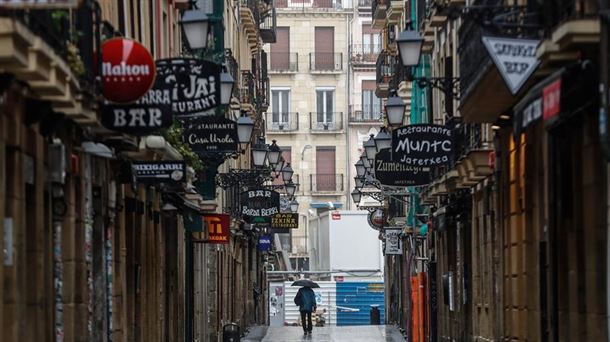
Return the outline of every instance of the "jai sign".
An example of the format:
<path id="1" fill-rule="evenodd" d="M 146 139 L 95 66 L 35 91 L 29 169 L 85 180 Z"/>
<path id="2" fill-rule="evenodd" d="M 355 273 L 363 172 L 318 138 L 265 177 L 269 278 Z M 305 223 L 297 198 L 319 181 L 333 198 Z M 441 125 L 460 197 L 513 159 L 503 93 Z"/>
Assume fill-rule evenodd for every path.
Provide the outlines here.
<path id="1" fill-rule="evenodd" d="M 392 133 L 392 161 L 408 165 L 423 167 L 439 166 L 449 163 L 451 157 L 453 152 L 452 147 L 452 133 L 450 129 L 444 126 L 429 124 L 415 124 L 405 126 L 395 129 Z"/>
<path id="2" fill-rule="evenodd" d="M 504 79 L 506 84 L 513 95 L 517 93 L 521 87 L 540 63 L 536 55 L 536 50 L 539 44 L 539 40 L 533 40 L 498 37 L 483 37 L 482 40 L 500 73 Z"/>
<path id="3" fill-rule="evenodd" d="M 147 93 L 154 83 L 156 75 L 156 68 L 154 60 L 149 51 L 139 43 L 131 39 L 119 38 L 114 38 L 105 41 L 102 45 L 102 72 L 103 94 L 105 98 L 109 101 L 122 104 L 134 102 Z"/>

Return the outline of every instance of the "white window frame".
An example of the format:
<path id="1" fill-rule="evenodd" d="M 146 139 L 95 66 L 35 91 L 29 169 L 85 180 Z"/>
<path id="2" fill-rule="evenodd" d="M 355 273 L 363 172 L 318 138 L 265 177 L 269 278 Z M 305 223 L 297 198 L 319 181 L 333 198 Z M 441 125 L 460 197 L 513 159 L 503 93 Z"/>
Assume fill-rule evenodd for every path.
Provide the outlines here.
<path id="1" fill-rule="evenodd" d="M 271 97 L 271 103 L 272 123 L 273 127 L 278 126 L 281 124 L 289 125 L 291 120 L 290 116 L 291 108 L 291 87 L 270 87 Z M 288 112 L 286 113 L 287 121 L 282 121 L 282 111 L 278 112 L 278 121 L 273 121 L 274 112 L 273 110 L 274 92 L 276 91 L 287 91 L 288 95 Z M 282 103 L 278 104 L 280 110 L 282 108 L 281 104 Z M 281 101 L 282 97 L 278 97 L 278 101 Z"/>

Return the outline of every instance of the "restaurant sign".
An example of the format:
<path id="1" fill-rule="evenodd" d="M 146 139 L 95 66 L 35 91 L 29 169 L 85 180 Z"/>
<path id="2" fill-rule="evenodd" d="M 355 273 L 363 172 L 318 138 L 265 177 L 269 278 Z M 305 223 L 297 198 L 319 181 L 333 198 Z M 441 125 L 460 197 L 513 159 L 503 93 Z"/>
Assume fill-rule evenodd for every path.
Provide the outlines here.
<path id="1" fill-rule="evenodd" d="M 423 167 L 413 166 L 398 162 L 392 161 L 390 149 L 384 149 L 377 153 L 375 159 L 375 167 L 374 171 L 375 177 L 382 185 L 391 186 L 411 186 L 424 185 L 430 183 L 430 173 L 428 167 Z"/>
<path id="2" fill-rule="evenodd" d="M 272 217 L 280 212 L 280 196 L 278 192 L 266 189 L 254 189 L 244 192 L 240 194 L 241 208 L 241 214 L 246 222 L 251 223 L 254 219 L 262 217 L 268 218 L 270 222 Z"/>
<path id="3" fill-rule="evenodd" d="M 177 183 L 185 181 L 186 169 L 186 165 L 184 161 L 148 161 L 146 162 L 132 162 L 133 167 L 137 181 L 145 183 L 168 183 L 172 182 Z"/>
<path id="4" fill-rule="evenodd" d="M 220 81 L 221 65 L 212 62 L 199 59 L 189 58 L 175 58 L 173 59 L 165 59 L 157 61 L 157 70 L 159 77 L 163 77 L 164 81 L 172 90 L 171 94 L 172 110 L 176 117 L 185 117 L 207 115 L 212 115 L 215 113 L 209 111 L 219 105 L 220 97 Z"/>
<path id="5" fill-rule="evenodd" d="M 222 117 L 212 116 L 203 117 L 183 120 L 183 126 L 184 128 L 182 136 L 183 141 L 188 144 L 195 153 L 216 152 L 234 152 L 238 150 L 238 140 L 237 125 L 235 121 Z"/>
<path id="6" fill-rule="evenodd" d="M 289 229 L 298 229 L 298 213 L 279 213 L 272 216 L 271 223 L 271 228 L 278 229 L 282 228 Z"/>
<path id="7" fill-rule="evenodd" d="M 425 124 L 414 124 L 405 126 L 395 129 L 392 133 L 392 156 L 391 161 L 413 166 L 424 167 L 440 166 L 449 163 L 451 157 L 453 152 L 452 131 L 446 127 L 441 125 Z"/>
<path id="8" fill-rule="evenodd" d="M 512 94 L 516 94 L 538 66 L 540 62 L 535 54 L 540 41 L 536 40 L 521 39 L 501 37 L 482 37 L 482 41 Z"/>
<path id="9" fill-rule="evenodd" d="M 207 227 L 208 234 L 208 238 L 205 242 L 209 243 L 218 244 L 228 244 L 230 235 L 230 216 L 226 214 L 207 214 L 202 217 Z"/>

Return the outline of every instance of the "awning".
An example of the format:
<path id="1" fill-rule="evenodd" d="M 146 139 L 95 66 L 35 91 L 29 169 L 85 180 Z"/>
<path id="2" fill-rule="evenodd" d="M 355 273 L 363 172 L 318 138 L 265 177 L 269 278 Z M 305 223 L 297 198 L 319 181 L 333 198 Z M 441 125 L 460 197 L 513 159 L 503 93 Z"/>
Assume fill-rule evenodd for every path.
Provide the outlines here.
<path id="1" fill-rule="evenodd" d="M 597 78 L 592 62 L 584 61 L 564 67 L 544 79 L 536 85 L 514 106 L 513 119 L 513 127 L 515 136 L 519 136 L 529 125 L 543 119 L 549 126 L 563 118 L 570 117 L 589 105 L 597 98 L 596 86 Z"/>

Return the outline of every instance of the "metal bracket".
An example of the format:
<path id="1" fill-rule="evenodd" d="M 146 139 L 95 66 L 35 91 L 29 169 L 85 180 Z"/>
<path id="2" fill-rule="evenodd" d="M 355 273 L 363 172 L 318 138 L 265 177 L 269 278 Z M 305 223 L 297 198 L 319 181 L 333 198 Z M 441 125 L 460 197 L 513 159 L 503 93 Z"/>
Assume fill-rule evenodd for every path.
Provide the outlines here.
<path id="1" fill-rule="evenodd" d="M 446 95 L 450 95 L 454 100 L 459 100 L 459 84 L 460 78 L 440 77 L 421 77 L 419 78 L 414 78 L 413 81 L 417 83 L 421 88 L 429 87 L 438 89 L 442 91 Z"/>

